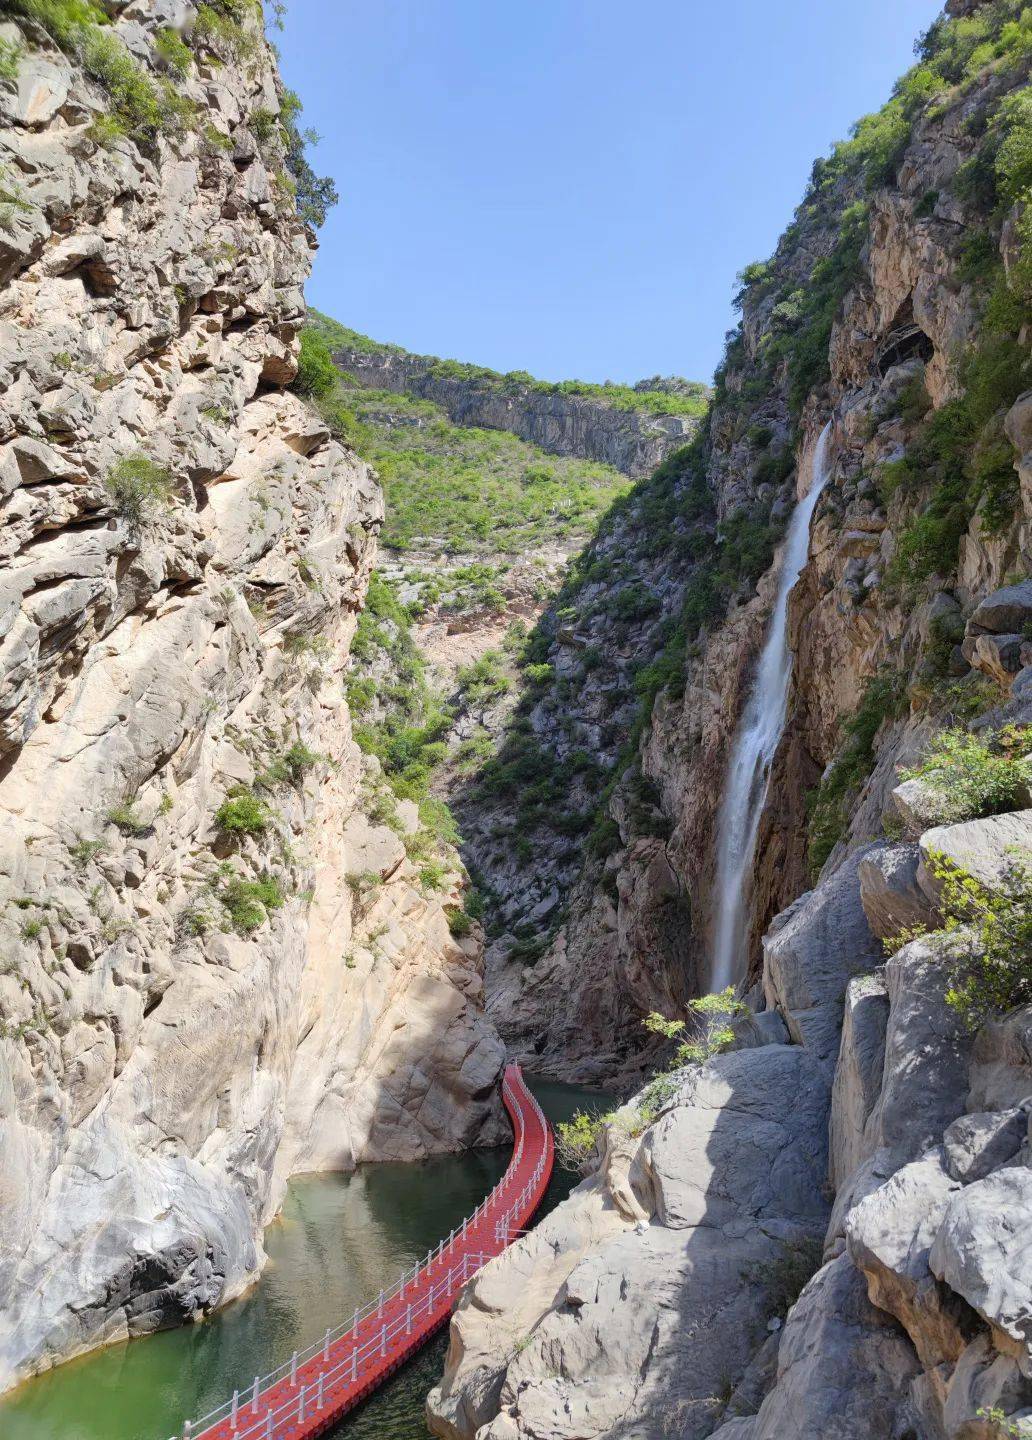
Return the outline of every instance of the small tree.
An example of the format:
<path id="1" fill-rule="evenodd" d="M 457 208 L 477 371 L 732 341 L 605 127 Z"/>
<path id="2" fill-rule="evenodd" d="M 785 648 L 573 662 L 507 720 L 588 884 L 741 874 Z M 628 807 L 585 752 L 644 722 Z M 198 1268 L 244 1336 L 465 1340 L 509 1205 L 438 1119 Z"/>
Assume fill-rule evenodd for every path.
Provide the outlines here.
<path id="1" fill-rule="evenodd" d="M 745 1012 L 747 1008 L 736 996 L 733 987 L 729 986 L 724 991 L 706 995 L 690 1001 L 688 1007 L 692 1024 L 692 1038 L 681 1040 L 675 1053 L 674 1066 L 679 1067 L 694 1063 L 703 1063 L 725 1050 L 734 1041 L 734 1031 L 729 1022 L 736 1016 Z M 651 1012 L 643 1022 L 645 1028 L 668 1039 L 676 1039 L 686 1031 L 686 1022 L 681 1020 L 669 1020 L 656 1012 Z"/>

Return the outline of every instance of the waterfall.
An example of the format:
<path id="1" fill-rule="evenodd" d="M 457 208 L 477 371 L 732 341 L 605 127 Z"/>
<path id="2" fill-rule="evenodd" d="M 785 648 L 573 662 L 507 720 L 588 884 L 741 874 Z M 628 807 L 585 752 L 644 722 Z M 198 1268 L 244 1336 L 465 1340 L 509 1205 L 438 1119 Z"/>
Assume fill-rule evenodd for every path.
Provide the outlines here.
<path id="1" fill-rule="evenodd" d="M 785 724 L 791 665 L 787 625 L 789 595 L 805 564 L 808 552 L 810 522 L 819 496 L 830 475 L 829 453 L 832 422 L 828 421 L 814 449 L 810 488 L 795 507 L 786 537 L 774 608 L 755 679 L 734 740 L 719 818 L 716 884 L 717 907 L 709 987 L 717 992 L 738 980 L 745 972 L 743 949 L 747 929 L 749 886 L 760 820 L 766 799 L 770 767 Z"/>

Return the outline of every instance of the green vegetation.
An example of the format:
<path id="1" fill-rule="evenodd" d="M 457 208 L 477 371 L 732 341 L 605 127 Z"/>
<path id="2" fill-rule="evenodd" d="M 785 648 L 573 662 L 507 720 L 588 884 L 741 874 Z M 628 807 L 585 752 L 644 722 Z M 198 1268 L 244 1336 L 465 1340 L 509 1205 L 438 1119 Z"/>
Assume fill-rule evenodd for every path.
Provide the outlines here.
<path id="1" fill-rule="evenodd" d="M 1026 856 L 1015 854 L 1006 864 L 999 880 L 990 887 L 977 880 L 945 855 L 933 852 L 930 856 L 931 868 L 940 886 L 938 909 L 943 928 L 928 939 L 943 951 L 945 972 L 948 980 L 947 1002 L 969 1030 L 974 1031 L 986 1020 L 1032 1002 L 1032 869 Z M 902 932 L 885 943 L 890 951 L 927 932 L 920 927 Z"/>
<path id="2" fill-rule="evenodd" d="M 151 827 L 141 817 L 132 803 L 126 802 L 115 806 L 107 812 L 107 818 L 124 836 L 139 836 L 147 833 Z"/>
<path id="3" fill-rule="evenodd" d="M 379 758 L 386 778 L 396 797 L 421 802 L 427 799 L 432 772 L 445 758 L 450 716 L 427 683 L 425 663 L 410 634 L 408 616 L 388 584 L 377 574 L 372 575 L 367 595 L 367 607 L 360 617 L 352 647 L 357 672 L 349 682 L 349 699 L 355 719 L 354 736 L 361 749 Z M 386 655 L 393 677 L 388 683 L 372 683 L 360 672 L 381 652 Z M 363 718 L 375 699 L 381 713 L 375 724 Z"/>
<path id="4" fill-rule="evenodd" d="M 836 145 L 829 157 L 815 162 L 808 191 L 774 258 L 748 266 L 741 272 L 738 305 L 772 301 L 772 314 L 758 373 L 755 369 L 733 394 L 727 389 L 727 374 L 740 368 L 745 355 L 741 333 L 733 337 L 717 379 L 717 399 L 742 408 L 771 390 L 779 364 L 786 363 L 790 402 L 798 415 L 808 394 L 828 378 L 828 348 L 832 327 L 844 296 L 861 273 L 860 254 L 869 229 L 864 199 L 846 205 L 835 222 L 836 209 L 860 182 L 868 191 L 893 182 L 917 119 L 935 106 L 946 108 L 989 69 L 1016 79 L 1023 74 L 1032 50 L 1032 14 L 1025 0 L 994 0 L 971 16 L 935 22 L 918 46 L 918 63 L 897 83 L 893 96 L 881 110 L 856 122 L 849 139 Z M 984 139 L 978 155 L 963 168 L 959 183 L 967 198 L 991 214 L 997 234 L 1006 208 L 1026 198 L 1032 184 L 1032 102 L 1026 89 L 1006 97 L 984 120 Z M 982 280 L 998 260 L 998 248 L 983 226 L 963 242 L 958 274 L 970 282 Z M 837 222 L 838 236 L 830 253 L 815 262 L 807 285 L 800 289 L 798 271 L 783 262 Z M 1032 299 L 1032 207 L 1027 207 L 1020 222 L 1022 254 L 1013 279 L 1018 293 Z M 919 216 L 931 213 L 938 196 L 929 192 L 915 207 Z M 921 544 L 935 544 L 941 537 L 924 536 Z"/>
<path id="5" fill-rule="evenodd" d="M 599 1113 L 589 1113 L 577 1110 L 569 1122 L 560 1122 L 555 1129 L 556 1153 L 561 1167 L 568 1171 L 582 1173 L 589 1168 L 599 1140 L 605 1128 L 617 1122 L 617 1112 Z"/>
<path id="6" fill-rule="evenodd" d="M 500 389 L 508 393 L 529 392 L 592 399 L 614 408 L 643 411 L 650 414 L 679 415 L 700 418 L 707 412 L 709 388 L 700 383 L 677 380 L 677 389 L 640 389 L 612 382 L 596 383 L 573 380 L 551 382 L 539 380 L 525 371 L 497 372 L 487 367 L 426 355 L 409 355 L 401 346 L 377 342 L 311 309 L 308 318 L 331 346 L 367 355 L 390 353 L 418 362 L 420 371 L 438 379 L 451 379 Z"/>
<path id="7" fill-rule="evenodd" d="M 1032 726 L 1009 725 L 999 730 L 973 733 L 960 729 L 945 730 L 935 737 L 920 765 L 902 772 L 903 779 L 920 778 L 932 789 L 938 799 L 940 823 L 951 823 L 1020 809 L 1032 780 L 1032 759 L 1026 758 L 1032 750 Z"/>
<path id="8" fill-rule="evenodd" d="M 173 493 L 173 481 L 168 472 L 141 453 L 121 458 L 109 471 L 104 481 L 104 487 L 111 498 L 118 514 L 126 521 L 131 535 L 138 536 L 144 526 L 152 517 L 157 507 L 170 504 Z"/>
<path id="9" fill-rule="evenodd" d="M 307 772 L 324 761 L 325 757 L 318 752 L 313 751 L 301 741 L 295 741 L 285 753 L 275 758 L 257 778 L 257 783 L 264 788 L 272 788 L 283 783 L 296 783 L 302 779 Z"/>
<path id="10" fill-rule="evenodd" d="M 505 657 L 501 652 L 493 649 L 485 651 L 481 657 L 469 665 L 460 667 L 455 676 L 462 707 L 485 706 L 500 698 L 512 689 L 512 680 L 505 670 Z"/>
<path id="11" fill-rule="evenodd" d="M 20 59 L 22 52 L 21 47 L 15 43 L 0 39 L 0 81 L 14 81 L 17 77 Z"/>
<path id="12" fill-rule="evenodd" d="M 69 854 L 76 868 L 80 870 L 85 870 L 95 857 L 106 849 L 106 842 L 102 839 L 90 839 L 80 838 L 69 847 Z"/>
<path id="13" fill-rule="evenodd" d="M 358 422 L 357 448 L 379 471 L 384 487 L 388 520 L 381 540 L 387 547 L 404 551 L 424 538 L 440 539 L 448 552 L 521 553 L 555 540 L 587 534 L 613 500 L 630 490 L 630 481 L 609 466 L 573 458 L 549 456 L 507 432 L 453 426 L 440 411 L 426 402 L 356 390 L 347 396 Z M 424 415 L 430 423 L 419 426 L 374 426 L 375 417 L 385 406 L 392 412 Z"/>
<path id="14" fill-rule="evenodd" d="M 120 39 L 110 31 L 108 18 L 100 6 L 89 0 L 7 0 L 6 10 L 11 15 L 37 21 L 60 48 L 80 62 L 87 74 L 105 90 L 111 103 L 109 124 L 117 126 L 119 131 L 142 144 L 152 143 L 159 134 L 177 135 L 194 121 L 194 108 L 171 82 L 161 79 L 155 81 L 136 63 Z"/>
<path id="15" fill-rule="evenodd" d="M 808 860 L 811 876 L 815 880 L 835 846 L 846 833 L 853 800 L 873 768 L 875 757 L 875 740 L 882 724 L 903 714 L 906 697 L 901 675 L 889 674 L 876 677 L 869 682 L 857 711 L 844 725 L 844 741 L 816 790 L 808 794 Z"/>
<path id="16" fill-rule="evenodd" d="M 284 906 L 285 898 L 278 882 L 267 876 L 255 881 L 248 881 L 231 873 L 222 873 L 214 890 L 224 910 L 231 928 L 241 934 L 249 934 L 258 929 L 273 911 Z"/>
<path id="17" fill-rule="evenodd" d="M 231 789 L 227 798 L 216 812 L 215 821 L 219 829 L 225 833 L 235 835 L 250 835 L 263 833 L 271 821 L 271 814 L 265 802 L 246 786 L 238 785 Z"/>
<path id="18" fill-rule="evenodd" d="M 316 330 L 307 328 L 302 332 L 297 376 L 290 387 L 304 397 L 321 400 L 333 392 L 337 384 L 337 374 L 325 342 Z"/>
<path id="19" fill-rule="evenodd" d="M 726 1050 L 734 1041 L 734 1031 L 730 1023 L 733 1018 L 746 1012 L 747 1007 L 735 996 L 734 987 L 729 986 L 724 991 L 703 996 L 689 1002 L 689 1039 L 681 1039 L 686 1031 L 686 1022 L 680 1019 L 670 1020 L 656 1012 L 651 1012 L 643 1021 L 644 1028 L 650 1032 L 678 1042 L 670 1069 L 677 1070 L 689 1064 L 703 1064 Z"/>
<path id="20" fill-rule="evenodd" d="M 175 30 L 167 28 L 158 32 L 155 41 L 155 52 L 165 67 L 181 78 L 187 76 L 193 60 L 192 52 Z"/>

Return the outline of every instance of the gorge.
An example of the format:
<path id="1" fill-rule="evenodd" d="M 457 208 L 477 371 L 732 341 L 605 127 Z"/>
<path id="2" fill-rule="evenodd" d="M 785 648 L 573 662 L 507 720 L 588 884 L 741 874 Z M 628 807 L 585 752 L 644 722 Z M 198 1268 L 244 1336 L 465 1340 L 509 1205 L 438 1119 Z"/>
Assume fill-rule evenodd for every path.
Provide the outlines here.
<path id="1" fill-rule="evenodd" d="M 1017 0 L 950 0 L 886 103 L 816 164 L 773 256 L 742 271 L 736 326 L 712 384 L 656 375 L 635 385 L 558 382 L 405 351 L 306 308 L 303 290 L 331 187 L 311 170 L 297 113 L 253 0 L 5 0 L 0 6 L 0 474 L 4 511 L 0 662 L 0 1386 L 14 1434 L 72 1440 L 75 1375 L 170 1342 L 188 1369 L 278 1293 L 266 1253 L 290 1254 L 303 1195 L 411 1189 L 419 1213 L 495 1170 L 507 1134 L 496 1083 L 507 1056 L 540 1082 L 570 1086 L 559 1142 L 580 1183 L 464 1289 L 443 1355 L 379 1433 L 465 1440 L 774 1440 L 998 1440 L 1032 1433 L 1032 210 L 1032 7 Z M 309 1230 L 307 1256 L 339 1246 L 303 1283 L 349 1297 L 414 1241 L 413 1220 L 366 1256 L 358 1229 Z M 141 1415 L 139 1435 L 171 1435 L 177 1414 Z"/>

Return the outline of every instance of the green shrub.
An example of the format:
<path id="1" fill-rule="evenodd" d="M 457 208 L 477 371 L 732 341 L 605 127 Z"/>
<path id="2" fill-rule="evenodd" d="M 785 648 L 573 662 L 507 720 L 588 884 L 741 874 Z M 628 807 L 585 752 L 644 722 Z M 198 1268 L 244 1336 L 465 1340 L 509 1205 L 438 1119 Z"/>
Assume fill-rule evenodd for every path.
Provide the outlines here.
<path id="1" fill-rule="evenodd" d="M 1007 812 L 1021 807 L 1028 787 L 1032 782 L 1032 760 L 1025 758 L 1032 749 L 1032 726 L 1008 726 L 998 731 L 973 733 L 960 729 L 945 730 L 935 737 L 920 765 L 902 772 L 904 779 L 920 778 L 932 789 L 938 799 L 940 823 L 950 823 Z"/>
<path id="2" fill-rule="evenodd" d="M 259 928 L 273 911 L 283 906 L 285 898 L 277 881 L 268 877 L 255 881 L 247 881 L 239 877 L 232 877 L 225 882 L 218 893 L 230 924 L 238 933 L 248 934 Z"/>
<path id="3" fill-rule="evenodd" d="M 556 1127 L 555 1137 L 557 1158 L 562 1168 L 573 1173 L 583 1173 L 589 1169 L 599 1140 L 605 1127 L 615 1121 L 615 1111 L 604 1114 L 584 1112 L 578 1109 L 569 1122 L 560 1122 Z"/>
<path id="4" fill-rule="evenodd" d="M 138 536 L 144 525 L 150 520 L 158 506 L 167 506 L 171 501 L 173 493 L 173 481 L 168 472 L 142 454 L 123 457 L 109 470 L 104 482 L 104 487 L 111 498 L 117 513 L 127 522 L 130 533 Z"/>
<path id="5" fill-rule="evenodd" d="M 445 911 L 450 932 L 454 938 L 461 938 L 470 934 L 473 928 L 473 920 L 465 910 L 457 906 L 448 906 Z"/>
<path id="6" fill-rule="evenodd" d="M 134 805 L 127 802 L 111 808 L 107 813 L 107 819 L 116 826 L 121 833 L 128 836 L 138 836 L 146 833 L 151 828 L 139 815 Z"/>
<path id="7" fill-rule="evenodd" d="M 1000 880 L 991 887 L 982 884 L 943 854 L 930 854 L 931 869 L 941 885 L 937 908 L 943 921 L 943 944 L 948 979 L 947 1002 L 969 1030 L 976 1030 L 985 1020 L 1032 1002 L 1032 870 L 1026 857 L 1017 854 L 1007 862 Z M 905 941 L 918 932 L 909 932 L 896 939 Z"/>
<path id="8" fill-rule="evenodd" d="M 158 32 L 155 41 L 155 51 L 164 65 L 179 77 L 186 77 L 192 64 L 193 57 L 189 48 L 175 30 L 167 28 Z"/>
<path id="9" fill-rule="evenodd" d="M 221 831 L 231 834 L 260 834 L 267 828 L 271 818 L 268 806 L 246 786 L 236 786 L 229 793 L 228 797 L 219 808 L 215 816 L 215 823 Z"/>
<path id="10" fill-rule="evenodd" d="M 292 389 L 302 396 L 318 400 L 326 397 L 336 388 L 337 374 L 327 345 L 319 333 L 307 327 L 302 331 L 297 375 L 292 383 Z"/>
<path id="11" fill-rule="evenodd" d="M 69 846 L 69 854 L 77 869 L 83 870 L 92 862 L 95 857 L 106 849 L 106 842 L 102 839 L 92 839 L 79 838 L 75 843 Z"/>
<path id="12" fill-rule="evenodd" d="M 14 81 L 17 77 L 22 51 L 20 46 L 15 43 L 0 39 L 0 81 Z"/>

